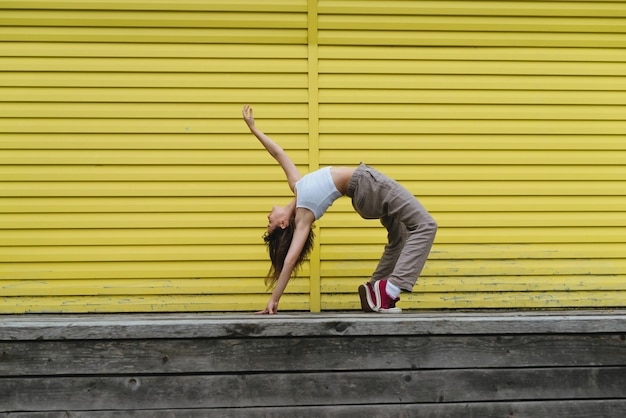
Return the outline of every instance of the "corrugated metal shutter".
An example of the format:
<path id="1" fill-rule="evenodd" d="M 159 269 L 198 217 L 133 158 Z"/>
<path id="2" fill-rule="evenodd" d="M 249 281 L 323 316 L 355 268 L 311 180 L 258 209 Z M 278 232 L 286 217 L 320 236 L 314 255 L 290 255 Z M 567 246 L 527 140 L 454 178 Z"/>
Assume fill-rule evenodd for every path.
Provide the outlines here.
<path id="1" fill-rule="evenodd" d="M 358 164 L 361 159 L 404 183 L 432 212 L 440 226 L 436 244 L 414 293 L 403 297 L 402 308 L 493 308 L 625 306 L 626 302 L 626 47 L 626 2 L 411 1 L 319 1 L 320 165 Z M 373 270 L 387 237 L 379 224 L 354 217 L 349 202 L 341 203 L 322 221 L 322 309 L 356 308 L 355 289 Z"/>
<path id="2" fill-rule="evenodd" d="M 363 160 L 401 181 L 430 209 L 440 225 L 437 241 L 415 293 L 403 297 L 403 308 L 488 308 L 625 306 L 626 298 L 626 141 L 626 6 L 623 2 L 405 1 L 186 1 L 1 1 L 0 28 L 0 229 L 0 312 L 261 310 L 268 299 L 261 280 L 269 265 L 261 240 L 267 210 L 290 199 L 282 173 L 240 121 L 241 104 L 255 104 L 259 126 L 289 151 L 303 172 L 325 165 L 354 165 Z M 373 271 L 387 236 L 378 222 L 360 220 L 346 199 L 341 199 L 317 225 L 318 243 L 308 267 L 289 285 L 281 310 L 357 309 L 356 286 Z"/>
<path id="3" fill-rule="evenodd" d="M 259 106 L 263 129 L 283 144 L 303 170 L 308 170 L 307 129 L 308 114 L 307 1 L 214 1 L 210 2 L 100 1 L 2 1 L 0 37 L 2 41 L 0 109 L 2 206 L 2 312 L 18 312 L 252 310 L 264 307 L 267 299 L 262 278 L 269 267 L 262 239 L 267 213 L 276 200 L 287 200 L 289 192 L 279 168 L 247 130 L 241 118 L 241 105 L 249 101 Z M 309 309 L 307 269 L 285 297 L 284 309 Z"/>

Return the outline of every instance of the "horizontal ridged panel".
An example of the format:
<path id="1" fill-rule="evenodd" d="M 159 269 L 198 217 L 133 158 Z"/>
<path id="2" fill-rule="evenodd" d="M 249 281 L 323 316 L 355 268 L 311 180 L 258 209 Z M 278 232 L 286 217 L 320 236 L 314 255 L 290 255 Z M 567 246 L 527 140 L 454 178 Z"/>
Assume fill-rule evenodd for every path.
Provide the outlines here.
<path id="1" fill-rule="evenodd" d="M 249 133 L 241 119 L 241 104 L 250 102 L 263 105 L 264 129 L 285 147 L 303 172 L 308 171 L 309 68 L 307 38 L 307 1 L 233 2 L 61 1 L 2 2 L 0 17 L 0 148 L 0 188 L 3 192 L 0 201 L 0 292 L 2 312 L 122 312 L 210 310 L 259 310 L 268 296 L 263 280 L 269 266 L 262 238 L 268 209 L 279 199 L 287 199 L 290 192 L 273 160 Z M 308 262 L 283 299 L 284 309 L 310 309 Z"/>
<path id="2" fill-rule="evenodd" d="M 527 2 L 505 1 L 432 2 L 372 1 L 349 1 L 319 1 L 320 164 L 341 165 L 363 161 L 398 179 L 430 210 L 440 226 L 434 247 L 414 293 L 402 295 L 401 307 L 440 308 L 506 308 L 622 306 L 625 250 L 623 209 L 626 168 L 623 137 L 626 132 L 625 8 L 623 2 Z M 353 218 L 350 205 L 339 201 L 321 222 L 322 307 L 326 309 L 359 309 L 353 290 L 374 271 L 387 238 L 377 223 Z"/>
<path id="3" fill-rule="evenodd" d="M 624 306 L 626 208 L 626 7 L 622 1 L 355 1 L 202 1 L 23 0 L 2 2 L 0 17 L 0 292 L 2 312 L 102 312 L 259 310 L 268 300 L 263 280 L 269 266 L 262 239 L 270 207 L 288 202 L 290 193 L 281 170 L 247 130 L 240 117 L 241 104 L 253 103 L 261 128 L 286 149 L 304 174 L 317 166 L 371 164 L 402 183 L 432 212 L 440 227 L 432 253 L 413 294 L 402 295 L 402 308 L 543 308 Z M 281 310 L 296 310 L 321 309 L 359 309 L 356 287 L 372 273 L 387 238 L 379 222 L 361 220 L 344 197 L 315 225 L 320 245 L 281 301 Z"/>

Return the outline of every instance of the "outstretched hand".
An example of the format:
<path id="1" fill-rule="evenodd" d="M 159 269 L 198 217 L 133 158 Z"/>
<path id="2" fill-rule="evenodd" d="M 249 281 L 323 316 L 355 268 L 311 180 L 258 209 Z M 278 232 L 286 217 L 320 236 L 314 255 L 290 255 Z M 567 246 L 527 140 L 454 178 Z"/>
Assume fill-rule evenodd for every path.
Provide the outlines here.
<path id="1" fill-rule="evenodd" d="M 279 312 L 277 311 L 278 305 L 278 301 L 271 297 L 267 304 L 266 308 L 264 310 L 256 312 L 256 314 L 276 314 Z"/>
<path id="2" fill-rule="evenodd" d="M 244 105 L 242 111 L 243 118 L 246 123 L 251 130 L 255 125 L 253 111 L 252 107 L 248 105 Z"/>

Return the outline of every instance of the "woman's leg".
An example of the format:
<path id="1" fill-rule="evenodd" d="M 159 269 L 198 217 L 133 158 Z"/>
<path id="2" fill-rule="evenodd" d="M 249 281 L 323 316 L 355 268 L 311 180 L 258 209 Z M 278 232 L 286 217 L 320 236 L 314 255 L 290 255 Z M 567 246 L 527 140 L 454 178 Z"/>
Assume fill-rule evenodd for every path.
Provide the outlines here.
<path id="1" fill-rule="evenodd" d="M 385 247 L 383 254 L 378 264 L 376 269 L 372 275 L 371 280 L 372 284 L 376 281 L 389 278 L 395 267 L 398 259 L 405 244 L 408 235 L 406 227 L 394 217 L 384 216 L 380 218 L 381 224 L 388 230 L 387 238 L 388 242 Z"/>

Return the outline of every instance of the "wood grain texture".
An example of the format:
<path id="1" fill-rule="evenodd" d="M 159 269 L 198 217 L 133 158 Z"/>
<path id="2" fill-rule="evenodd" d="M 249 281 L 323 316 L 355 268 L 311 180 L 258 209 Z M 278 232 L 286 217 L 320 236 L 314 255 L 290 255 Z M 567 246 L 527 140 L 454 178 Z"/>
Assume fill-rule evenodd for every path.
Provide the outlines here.
<path id="1" fill-rule="evenodd" d="M 0 326 L 0 417 L 163 417 L 174 416 L 267 417 L 386 416 L 553 417 L 620 416 L 626 408 L 626 313 L 622 311 L 434 313 L 386 316 L 345 314 L 295 314 L 274 316 L 185 314 L 167 315 L 116 315 L 4 316 Z"/>
<path id="2" fill-rule="evenodd" d="M 456 418 L 460 416 L 468 418 L 481 418 L 488 417 L 508 418 L 513 416 L 517 418 L 555 417 L 584 418 L 594 417 L 601 418 L 612 418 L 626 414 L 626 400 L 586 400 L 573 403 L 568 401 L 530 401 L 508 402 L 474 402 L 451 404 L 405 404 L 329 406 L 283 407 L 276 408 L 268 407 L 237 409 L 218 408 L 147 410 L 99 411 L 55 411 L 0 414 L 1 418 L 125 418 L 129 416 L 140 418 L 167 418 L 181 416 L 189 418 L 235 418 L 254 417 L 277 418 L 352 418 L 356 416 L 364 416 L 382 418 L 413 417 L 436 418 Z"/>
<path id="3" fill-rule="evenodd" d="M 45 340 L 134 339 L 278 337 L 296 337 L 406 335 L 541 334 L 623 333 L 626 329 L 626 310 L 591 310 L 587 311 L 557 311 L 446 313 L 411 313 L 390 316 L 359 313 L 329 313 L 315 314 L 301 313 L 281 314 L 274 316 L 258 316 L 250 314 L 182 314 L 40 315 L 5 315 L 0 322 L 0 340 Z"/>

